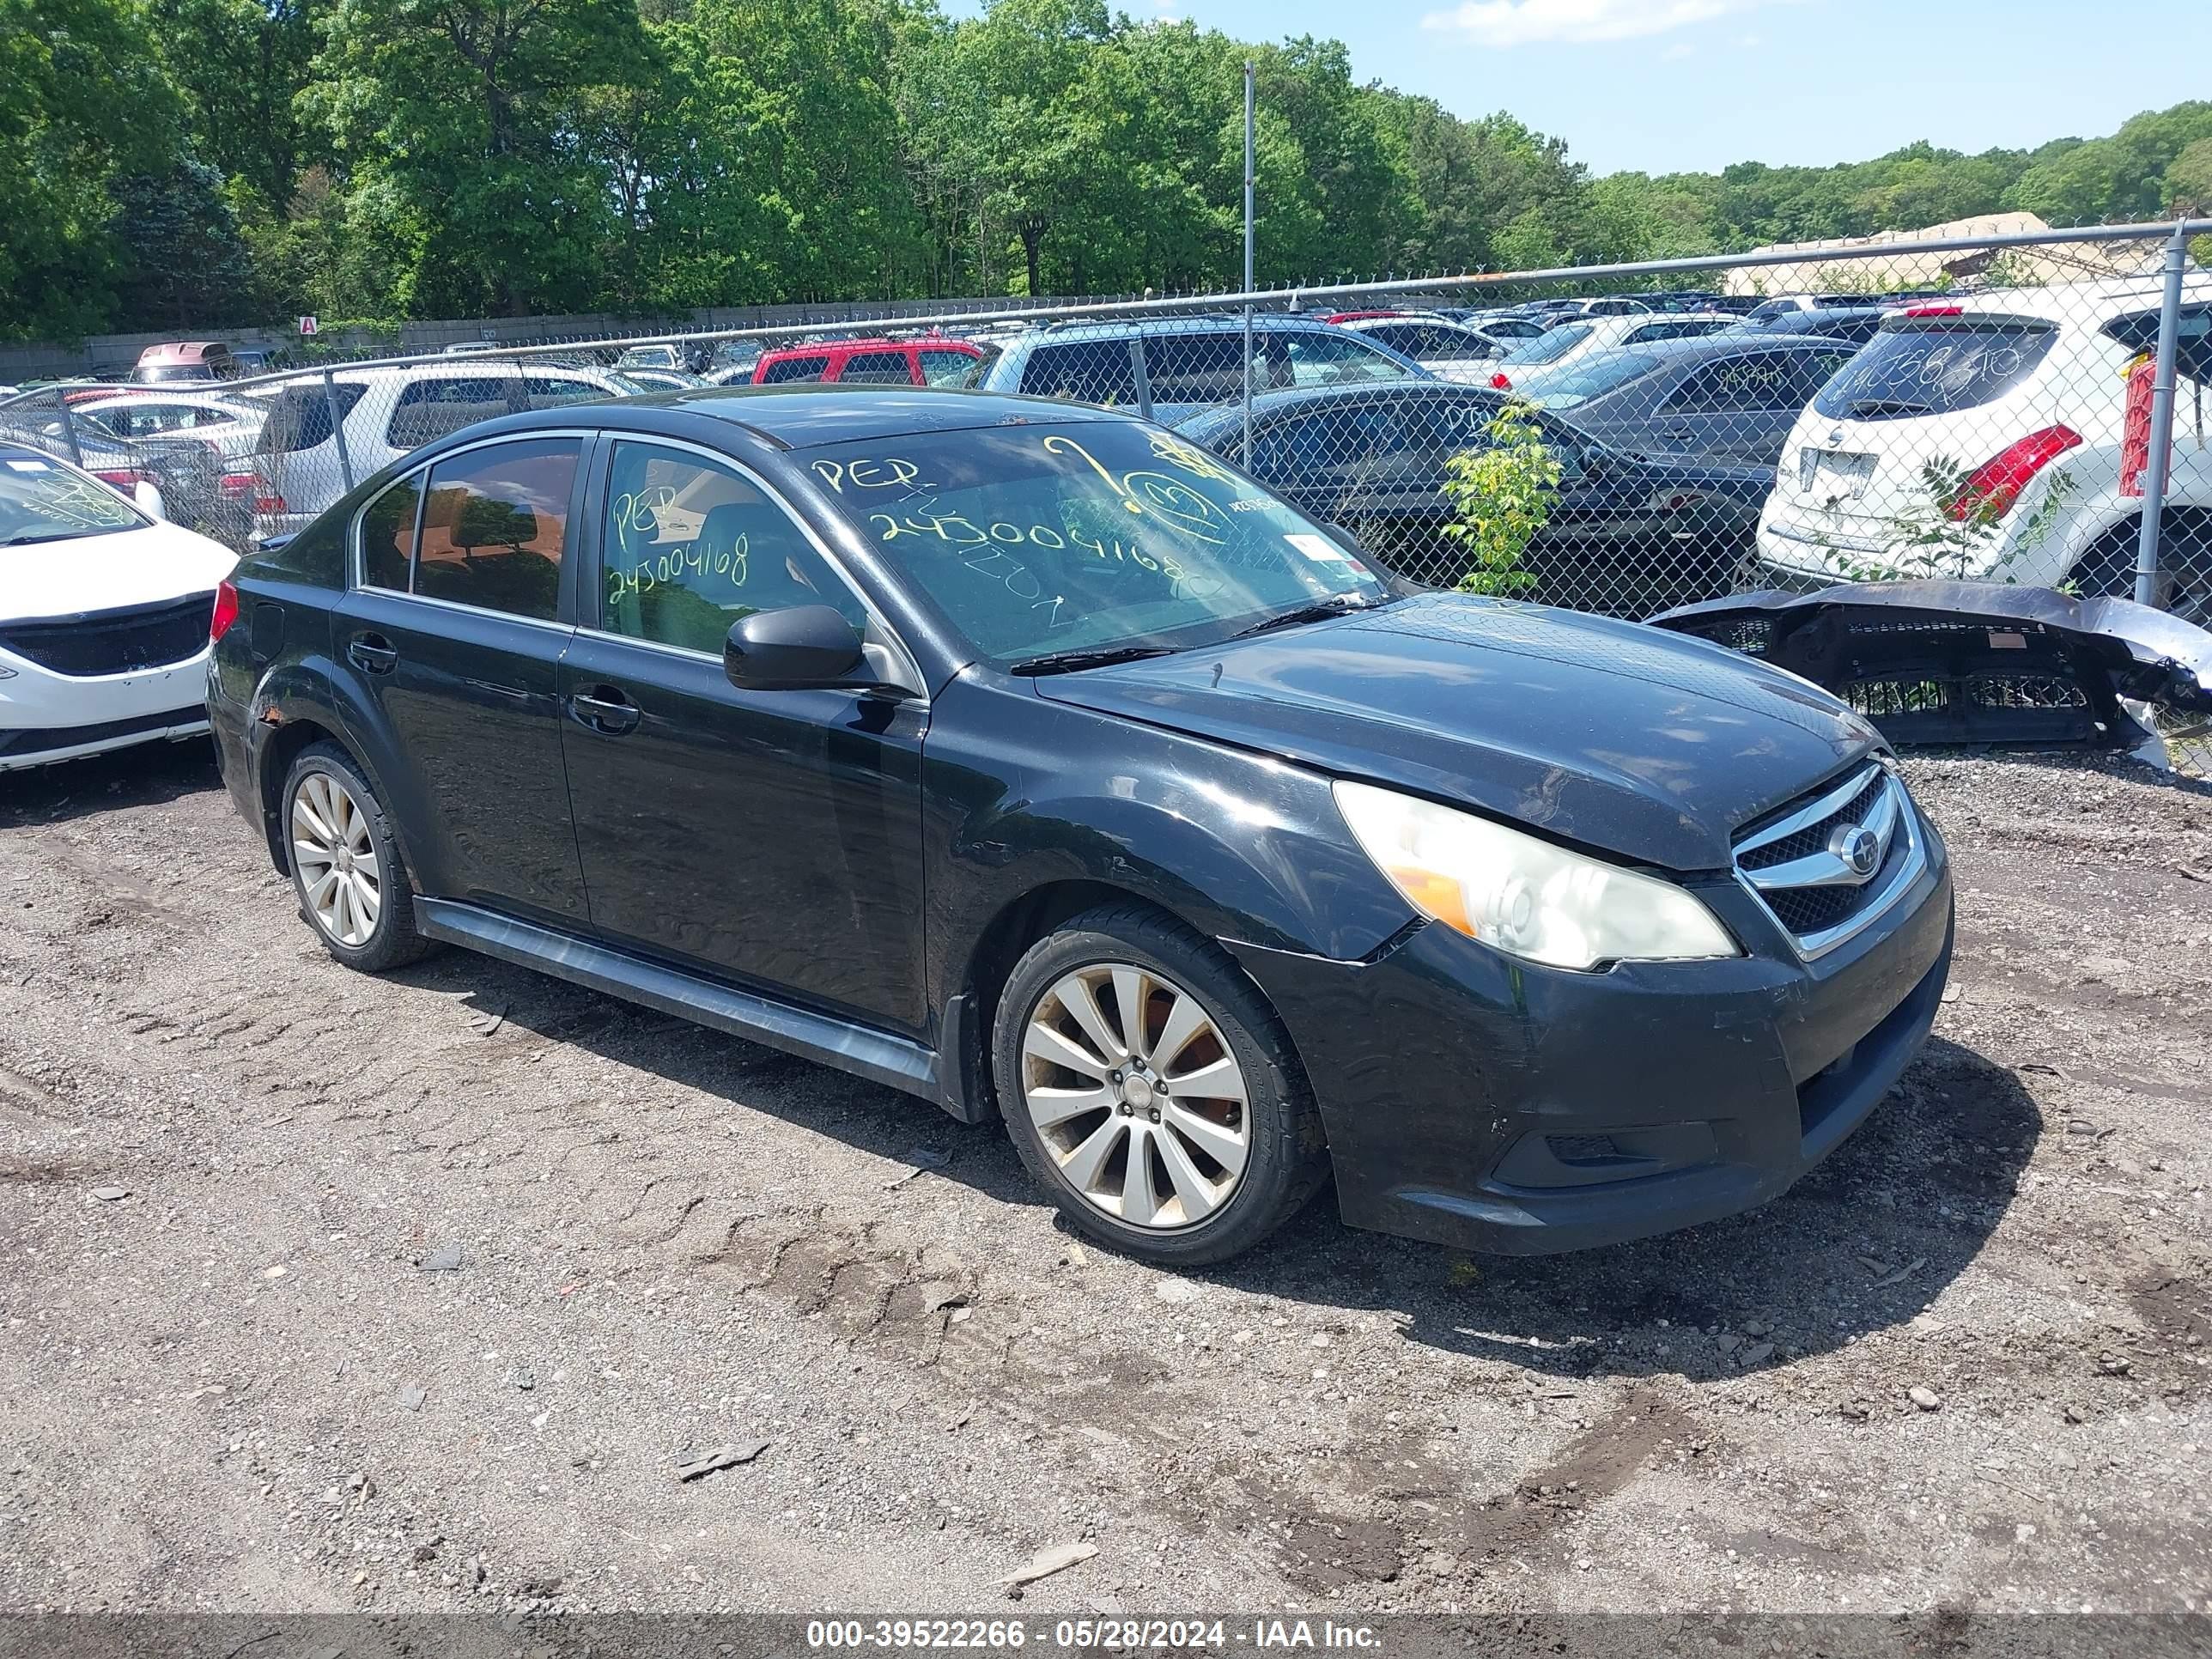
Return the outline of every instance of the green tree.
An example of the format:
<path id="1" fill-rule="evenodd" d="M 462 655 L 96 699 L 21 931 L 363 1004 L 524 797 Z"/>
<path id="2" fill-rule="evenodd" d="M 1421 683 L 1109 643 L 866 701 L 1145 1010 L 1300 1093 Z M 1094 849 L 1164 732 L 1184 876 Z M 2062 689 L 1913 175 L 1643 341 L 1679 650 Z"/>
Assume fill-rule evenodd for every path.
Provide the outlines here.
<path id="1" fill-rule="evenodd" d="M 327 158 L 328 143 L 295 109 L 295 100 L 308 82 L 319 38 L 309 0 L 149 0 L 149 16 L 168 76 L 181 95 L 198 158 L 250 190 L 263 210 L 276 214 L 288 207 L 301 170 Z"/>
<path id="2" fill-rule="evenodd" d="M 347 233 L 379 242 L 392 275 L 392 308 L 422 314 L 465 315 L 583 308 L 599 297 L 600 265 L 612 228 L 612 191 L 605 166 L 576 143 L 590 98 L 651 79 L 657 67 L 632 0 L 338 0 L 317 64 L 313 104 L 326 121 L 347 179 Z"/>
<path id="3" fill-rule="evenodd" d="M 118 286 L 127 270 L 130 252 L 116 233 L 113 189 L 127 177 L 166 173 L 184 155 L 181 104 L 160 68 L 143 9 L 136 0 L 0 0 L 0 333 L 29 338 L 70 337 L 106 327 L 117 315 Z"/>

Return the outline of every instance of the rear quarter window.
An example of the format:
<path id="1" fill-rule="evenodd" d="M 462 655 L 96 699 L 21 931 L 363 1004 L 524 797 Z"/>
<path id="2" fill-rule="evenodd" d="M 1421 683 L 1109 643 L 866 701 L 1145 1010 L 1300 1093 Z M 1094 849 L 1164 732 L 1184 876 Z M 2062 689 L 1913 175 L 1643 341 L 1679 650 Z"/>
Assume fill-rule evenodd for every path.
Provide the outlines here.
<path id="1" fill-rule="evenodd" d="M 1917 418 L 1972 409 L 1996 401 L 2023 383 L 2044 362 L 2057 337 L 2056 327 L 2040 319 L 1999 317 L 1908 319 L 1881 330 L 1824 388 L 1814 403 L 1815 411 L 1828 417 L 1869 421 Z"/>

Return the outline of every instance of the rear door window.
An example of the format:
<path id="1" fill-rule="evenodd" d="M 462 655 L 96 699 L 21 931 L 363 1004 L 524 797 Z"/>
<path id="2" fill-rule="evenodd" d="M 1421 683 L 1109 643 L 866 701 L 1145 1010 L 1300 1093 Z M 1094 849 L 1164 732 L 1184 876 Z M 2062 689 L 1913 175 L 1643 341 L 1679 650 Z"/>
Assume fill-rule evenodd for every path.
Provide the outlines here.
<path id="1" fill-rule="evenodd" d="M 257 453 L 280 454 L 310 449 L 331 440 L 333 434 L 330 407 L 334 400 L 341 419 L 348 418 L 368 389 L 362 384 L 339 382 L 327 388 L 319 384 L 287 387 L 274 398 L 257 441 Z"/>
<path id="2" fill-rule="evenodd" d="M 422 379 L 401 387 L 386 424 L 386 441 L 393 449 L 410 450 L 478 422 L 512 412 L 507 378 L 478 375 Z"/>
<path id="3" fill-rule="evenodd" d="M 816 381 L 823 379 L 831 362 L 827 355 L 813 355 L 786 359 L 769 363 L 760 374 L 759 384 L 779 384 Z"/>
<path id="4" fill-rule="evenodd" d="M 1829 381 L 1813 404 L 1818 413 L 1832 418 L 1875 421 L 1947 414 L 1991 404 L 2023 383 L 2045 359 L 2057 335 L 2055 327 L 2041 319 L 1996 316 L 1896 319 L 1881 330 L 1856 354 L 1847 369 Z"/>
<path id="5" fill-rule="evenodd" d="M 576 439 L 532 439 L 470 449 L 434 464 L 430 471 L 416 560 L 413 592 L 419 595 L 507 614 L 549 621 L 556 617 L 560 568 L 580 444 Z"/>
<path id="6" fill-rule="evenodd" d="M 1668 398 L 1664 406 L 1668 413 L 1681 415 L 1730 414 L 1802 407 L 1794 392 L 1799 371 L 1796 354 L 1785 352 L 1754 352 L 1729 356 L 1704 366 L 1685 380 Z"/>
<path id="7" fill-rule="evenodd" d="M 1243 337 L 1241 332 L 1165 333 L 1146 338 L 1143 346 L 1151 398 L 1154 404 L 1216 404 L 1242 398 Z"/>
<path id="8" fill-rule="evenodd" d="M 957 386 L 972 383 L 969 379 L 981 360 L 971 353 L 944 349 L 924 348 L 919 353 L 921 371 L 925 382 L 929 385 Z"/>
<path id="9" fill-rule="evenodd" d="M 1334 385 L 1404 379 L 1409 370 L 1387 352 L 1350 331 L 1271 332 L 1266 342 L 1270 375 L 1279 375 L 1277 384 L 1299 386 Z"/>
<path id="10" fill-rule="evenodd" d="M 1112 407 L 1134 405 L 1139 400 L 1129 341 L 1126 337 L 1042 345 L 1033 351 L 1024 368 L 1019 389 L 1022 392 Z"/>
<path id="11" fill-rule="evenodd" d="M 914 370 L 908 356 L 903 351 L 871 351 L 856 353 L 848 357 L 836 377 L 840 384 L 866 383 L 913 385 Z"/>
<path id="12" fill-rule="evenodd" d="M 536 410 L 605 398 L 611 394 L 595 382 L 577 377 L 532 374 L 526 380 L 529 408 Z"/>

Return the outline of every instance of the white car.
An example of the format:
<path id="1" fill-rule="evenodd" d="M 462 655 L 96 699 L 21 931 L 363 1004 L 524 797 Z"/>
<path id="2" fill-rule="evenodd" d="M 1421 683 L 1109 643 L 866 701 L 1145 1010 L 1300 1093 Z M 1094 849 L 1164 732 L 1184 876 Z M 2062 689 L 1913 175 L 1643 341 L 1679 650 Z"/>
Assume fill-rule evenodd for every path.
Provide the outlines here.
<path id="1" fill-rule="evenodd" d="M 251 453 L 267 410 L 241 396 L 191 392 L 148 389 L 118 391 L 115 395 L 80 398 L 70 405 L 72 420 L 93 425 L 112 436 L 122 438 L 186 438 L 206 442 L 228 459 Z"/>
<path id="2" fill-rule="evenodd" d="M 1512 390 L 1528 391 L 1567 366 L 1644 343 L 1700 336 L 1730 328 L 1742 320 L 1731 313 L 1715 312 L 1585 317 L 1554 326 L 1540 337 L 1522 343 L 1494 367 Z"/>
<path id="3" fill-rule="evenodd" d="M 253 456 L 254 535 L 261 539 L 296 532 L 345 495 L 347 472 L 356 484 L 420 445 L 480 420 L 568 403 L 630 396 L 638 389 L 610 371 L 523 360 L 489 363 L 449 356 L 417 363 L 334 370 L 328 383 L 318 374 L 245 394 L 266 400 L 267 413 Z M 333 431 L 332 407 L 339 411 L 343 425 Z"/>
<path id="4" fill-rule="evenodd" d="M 235 556 L 216 542 L 144 513 L 109 484 L 29 446 L 0 442 L 0 772 L 155 741 L 191 738 L 208 732 L 204 700 L 210 623 L 219 587 L 235 565 Z"/>
<path id="5" fill-rule="evenodd" d="M 1439 379 L 1487 386 L 1507 348 L 1474 330 L 1443 319 L 1413 316 L 1357 318 L 1339 325 L 1364 335 L 1418 362 Z"/>
<path id="6" fill-rule="evenodd" d="M 2004 291 L 1911 305 L 1891 319 L 1802 413 L 1784 445 L 1776 483 L 1762 511 L 1757 547 L 1771 575 L 1823 582 L 1892 571 L 2054 586 L 2071 580 L 2084 595 L 2131 594 L 2142 509 L 2124 453 L 2130 363 L 2155 337 L 2160 295 L 2156 281 L 2124 278 Z M 2164 564 L 2172 585 L 2163 599 L 2192 621 L 2212 621 L 2212 447 L 2204 408 L 2212 381 L 2212 275 L 2186 278 Z M 1978 520 L 1986 533 L 1954 538 L 1956 551 L 1939 574 L 1919 570 L 1911 556 L 1931 521 Z M 1939 461 L 1960 483 L 1939 502 L 1926 470 Z"/>

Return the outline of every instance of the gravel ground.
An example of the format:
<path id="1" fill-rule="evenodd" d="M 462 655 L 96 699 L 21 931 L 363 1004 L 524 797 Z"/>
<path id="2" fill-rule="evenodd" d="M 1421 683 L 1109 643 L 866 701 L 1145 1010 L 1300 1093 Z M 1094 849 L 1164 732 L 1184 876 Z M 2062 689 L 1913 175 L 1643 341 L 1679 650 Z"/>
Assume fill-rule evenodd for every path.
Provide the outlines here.
<path id="1" fill-rule="evenodd" d="M 1954 983 L 1928 1052 L 1865 1128 L 1787 1198 L 1751 1216 L 1645 1243 L 1563 1258 L 1478 1260 L 1342 1229 L 1326 1196 L 1258 1259 L 1179 1279 L 1076 1244 L 1026 1184 L 1006 1139 L 884 1090 L 489 961 L 449 952 L 385 981 L 349 975 L 323 955 L 195 744 L 0 779 L 0 1609 L 1004 1608 L 1009 1576 L 1041 1548 L 1087 1540 L 1097 1554 L 1027 1589 L 1033 1610 L 2048 1609 L 2195 1611 L 2212 1606 L 2206 1114 L 2212 1103 L 2212 787 L 2160 781 L 2130 763 L 1944 757 L 1909 768 L 1957 860 L 1960 929 Z M 757 1441 L 752 1462 L 681 1482 L 686 1457 Z"/>

